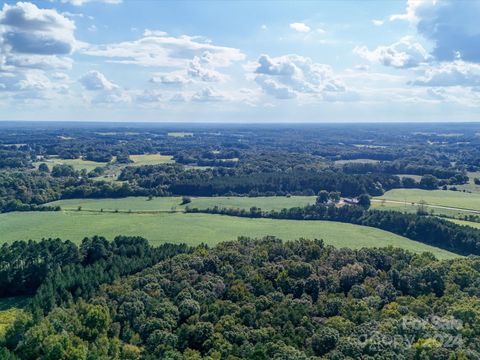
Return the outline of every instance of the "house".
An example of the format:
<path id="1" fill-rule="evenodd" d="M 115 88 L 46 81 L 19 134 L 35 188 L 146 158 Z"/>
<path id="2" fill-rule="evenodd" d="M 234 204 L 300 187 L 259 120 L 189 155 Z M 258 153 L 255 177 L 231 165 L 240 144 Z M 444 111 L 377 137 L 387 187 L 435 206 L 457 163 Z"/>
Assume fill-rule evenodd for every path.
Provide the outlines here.
<path id="1" fill-rule="evenodd" d="M 345 204 L 354 205 L 358 205 L 359 202 L 357 198 L 344 198 L 343 200 Z"/>

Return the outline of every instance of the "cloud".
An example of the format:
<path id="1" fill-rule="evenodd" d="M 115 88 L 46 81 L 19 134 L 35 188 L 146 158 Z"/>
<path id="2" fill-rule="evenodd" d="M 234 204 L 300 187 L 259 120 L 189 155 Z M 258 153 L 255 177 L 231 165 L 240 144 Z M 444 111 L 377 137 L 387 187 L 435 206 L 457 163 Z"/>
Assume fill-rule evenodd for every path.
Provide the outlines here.
<path id="1" fill-rule="evenodd" d="M 2 52 L 11 53 L 47 55 L 67 55 L 71 53 L 75 46 L 75 40 L 74 35 L 75 25 L 73 21 L 52 9 L 39 9 L 36 5 L 26 2 L 19 2 L 15 5 L 11 5 L 5 4 L 0 14 L 1 35 L 3 46 Z"/>
<path id="2" fill-rule="evenodd" d="M 191 77 L 206 82 L 220 82 L 225 80 L 226 76 L 222 74 L 215 70 L 208 68 L 204 65 L 209 63 L 209 60 L 206 61 L 197 56 L 195 56 L 193 60 L 189 62 L 187 73 Z"/>
<path id="3" fill-rule="evenodd" d="M 153 31 L 147 30 L 140 39 L 131 41 L 102 45 L 91 45 L 84 49 L 82 53 L 92 56 L 96 56 L 110 58 L 112 62 L 154 67 L 184 67 L 196 57 L 209 57 L 209 62 L 212 67 L 222 67 L 231 65 L 234 62 L 244 60 L 245 56 L 240 50 L 233 48 L 215 45 L 205 39 L 193 36 L 184 35 L 177 37 L 170 36 L 162 32 Z"/>
<path id="4" fill-rule="evenodd" d="M 402 14 L 392 15 L 389 20 L 406 20 L 412 23 L 416 28 L 418 33 L 432 42 L 434 46 L 431 53 L 438 61 L 450 61 L 458 59 L 473 62 L 480 62 L 480 29 L 478 25 L 478 20 L 480 13 L 480 2 L 474 1 L 442 0 L 443 1 L 431 0 L 408 0 L 406 13 Z"/>
<path id="5" fill-rule="evenodd" d="M 297 96 L 295 91 L 288 87 L 280 84 L 277 82 L 271 79 L 263 77 L 256 77 L 255 81 L 257 82 L 266 93 L 278 99 L 291 99 Z"/>
<path id="6" fill-rule="evenodd" d="M 157 84 L 180 86 L 182 86 L 192 82 L 191 81 L 186 75 L 184 71 L 175 71 L 177 72 L 165 73 L 159 73 L 155 74 L 150 78 L 150 82 Z"/>
<path id="7" fill-rule="evenodd" d="M 372 23 L 373 25 L 378 26 L 382 26 L 384 24 L 384 20 L 374 19 L 373 18 Z"/>
<path id="8" fill-rule="evenodd" d="M 118 85 L 111 82 L 105 77 L 105 75 L 100 72 L 95 70 L 91 70 L 81 77 L 79 81 L 83 85 L 86 90 L 93 91 L 98 91 L 103 90 L 110 91 L 118 89 Z"/>
<path id="9" fill-rule="evenodd" d="M 228 97 L 221 93 L 217 91 L 216 91 L 210 87 L 207 87 L 195 93 L 191 98 L 192 101 L 199 102 L 216 102 L 226 100 L 228 99 Z"/>
<path id="10" fill-rule="evenodd" d="M 371 62 L 377 62 L 383 65 L 398 68 L 407 68 L 416 67 L 423 63 L 429 61 L 430 57 L 427 51 L 423 47 L 422 45 L 417 42 L 413 42 L 410 37 L 404 37 L 395 43 L 387 46 L 380 46 L 373 50 L 369 50 L 366 46 L 356 47 L 353 49 L 354 53 Z"/>
<path id="11" fill-rule="evenodd" d="M 155 103 L 159 102 L 164 99 L 163 98 L 163 94 L 159 91 L 155 90 L 144 90 L 142 93 L 137 95 L 135 99 L 137 102 L 144 103 Z"/>
<path id="12" fill-rule="evenodd" d="M 89 3 L 95 2 L 107 4 L 114 4 L 114 5 L 123 3 L 122 2 L 122 0 L 60 0 L 60 2 L 66 4 L 70 4 L 74 6 L 81 6 L 86 4 Z"/>
<path id="13" fill-rule="evenodd" d="M 346 91 L 346 87 L 335 75 L 330 66 L 325 64 L 315 63 L 309 58 L 293 54 L 272 58 L 267 55 L 263 55 L 254 63 L 248 66 L 253 72 L 255 82 L 268 94 L 279 99 L 289 99 L 306 94 L 326 99 L 326 94 L 330 92 L 342 92 Z"/>
<path id="14" fill-rule="evenodd" d="M 12 73 L 0 73 L 0 91 L 19 94 L 21 98 L 29 99 L 58 98 L 58 94 L 67 92 L 69 79 L 65 74 L 55 73 L 51 75 L 54 81 L 49 78 L 43 70 L 33 69 L 29 69 L 22 72 Z"/>
<path id="15" fill-rule="evenodd" d="M 475 87 L 480 86 L 480 65 L 457 60 L 457 61 L 444 63 L 430 67 L 425 70 L 424 75 L 411 82 L 412 85 L 422 86 L 441 87 L 460 86 Z"/>
<path id="16" fill-rule="evenodd" d="M 300 32 L 305 33 L 310 31 L 311 29 L 310 27 L 303 23 L 297 22 L 296 23 L 292 23 L 288 26 L 292 29 L 298 32 Z"/>

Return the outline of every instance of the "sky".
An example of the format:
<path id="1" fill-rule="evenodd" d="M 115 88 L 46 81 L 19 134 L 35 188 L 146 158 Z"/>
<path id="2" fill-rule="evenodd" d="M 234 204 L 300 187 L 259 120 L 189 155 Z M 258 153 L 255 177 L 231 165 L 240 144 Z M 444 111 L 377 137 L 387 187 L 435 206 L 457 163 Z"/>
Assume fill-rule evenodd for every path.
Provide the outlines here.
<path id="1" fill-rule="evenodd" d="M 116 121 L 207 122 L 233 123 L 244 122 L 447 122 L 480 121 L 480 0 L 320 1 L 242 1 L 32 0 L 22 2 L 0 1 L 0 120 Z"/>

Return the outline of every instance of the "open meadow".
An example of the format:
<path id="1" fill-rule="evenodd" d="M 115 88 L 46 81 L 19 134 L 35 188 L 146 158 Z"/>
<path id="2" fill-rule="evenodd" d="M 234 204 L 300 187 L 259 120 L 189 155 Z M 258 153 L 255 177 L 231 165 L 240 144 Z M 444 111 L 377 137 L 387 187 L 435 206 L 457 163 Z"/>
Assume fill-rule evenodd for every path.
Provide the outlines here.
<path id="1" fill-rule="evenodd" d="M 16 240 L 29 239 L 38 240 L 44 237 L 57 237 L 71 240 L 78 243 L 86 236 L 101 235 L 111 239 L 117 235 L 138 235 L 147 238 L 152 244 L 157 245 L 167 242 L 195 245 L 202 243 L 213 245 L 222 241 L 233 240 L 240 236 L 260 237 L 271 235 L 287 240 L 302 238 L 322 239 L 328 244 L 338 247 L 347 247 L 351 248 L 395 246 L 416 252 L 430 251 L 440 258 L 448 258 L 456 256 L 449 252 L 401 237 L 392 233 L 369 227 L 336 222 L 263 219 L 244 218 L 207 214 L 163 213 L 159 214 L 86 212 L 82 211 L 62 211 L 60 212 L 15 212 L 0 214 L 0 224 L 1 242 L 10 242 Z"/>
<path id="2" fill-rule="evenodd" d="M 436 212 L 442 208 L 449 208 L 446 210 L 455 210 L 469 212 L 480 212 L 480 194 L 474 193 L 469 193 L 460 191 L 440 190 L 403 189 L 394 189 L 386 192 L 384 195 L 374 198 L 375 201 L 380 201 L 385 200 L 384 205 L 391 206 L 393 203 L 399 205 L 399 211 L 401 206 L 417 205 L 422 202 L 432 207 Z"/>
<path id="3" fill-rule="evenodd" d="M 115 157 L 110 163 L 104 162 L 99 162 L 87 160 L 81 158 L 73 159 L 64 159 L 56 157 L 52 157 L 41 161 L 36 162 L 34 166 L 38 167 L 42 163 L 46 163 L 50 170 L 56 165 L 71 165 L 76 170 L 84 170 L 91 171 L 97 167 L 103 167 L 108 166 L 113 168 L 112 170 L 120 171 L 126 164 L 115 164 Z M 157 154 L 144 154 L 140 155 L 131 155 L 130 159 L 134 162 L 127 165 L 131 166 L 135 166 L 152 165 L 168 163 L 174 163 L 173 156 Z"/>
<path id="4" fill-rule="evenodd" d="M 99 211 L 102 209 L 106 211 L 148 211 L 146 212 L 183 211 L 187 205 L 192 208 L 204 209 L 214 207 L 249 209 L 254 206 L 267 210 L 280 210 L 284 208 L 302 207 L 315 202 L 315 196 L 293 196 L 289 197 L 275 196 L 270 197 L 191 197 L 191 203 L 182 205 L 182 197 L 155 197 L 151 199 L 144 197 L 130 197 L 115 199 L 72 199 L 55 201 L 47 205 L 58 206 L 65 210 L 77 210 L 79 206 L 84 210 L 94 210 Z"/>

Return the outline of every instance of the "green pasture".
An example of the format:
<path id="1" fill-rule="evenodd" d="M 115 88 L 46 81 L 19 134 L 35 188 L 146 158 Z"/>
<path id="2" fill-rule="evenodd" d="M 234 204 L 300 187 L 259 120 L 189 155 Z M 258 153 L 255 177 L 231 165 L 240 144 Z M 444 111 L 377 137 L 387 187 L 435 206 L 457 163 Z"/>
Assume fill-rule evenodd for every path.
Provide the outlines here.
<path id="1" fill-rule="evenodd" d="M 480 211 L 480 194 L 463 192 L 461 191 L 439 190 L 404 189 L 394 189 L 386 192 L 383 196 L 374 198 L 377 199 L 382 199 L 401 202 L 412 203 L 419 203 L 422 201 L 429 205 L 441 206 L 457 208 L 461 210 L 463 209 Z"/>
<path id="2" fill-rule="evenodd" d="M 224 208 L 234 208 L 249 209 L 254 206 L 267 210 L 280 210 L 284 208 L 302 207 L 315 202 L 315 196 L 293 196 L 289 197 L 276 196 L 272 197 L 192 197 L 190 204 L 182 205 L 182 197 L 158 197 L 150 199 L 146 197 L 130 197 L 115 199 L 73 199 L 56 201 L 48 204 L 54 206 L 60 206 L 66 210 L 77 210 L 79 206 L 84 210 L 125 211 L 182 211 L 187 206 L 202 209 L 218 206 Z"/>
<path id="3" fill-rule="evenodd" d="M 87 236 L 101 235 L 111 239 L 117 235 L 138 235 L 147 238 L 152 244 L 157 245 L 165 242 L 194 244 L 205 243 L 212 245 L 224 241 L 235 239 L 239 236 L 261 237 L 271 235 L 287 240 L 300 238 L 323 239 L 326 243 L 339 247 L 347 247 L 351 248 L 395 246 L 416 252 L 430 251 L 439 258 L 449 258 L 457 256 L 449 252 L 401 237 L 392 233 L 369 227 L 336 222 L 318 221 L 307 221 L 245 218 L 207 214 L 163 213 L 152 214 L 138 213 L 121 213 L 74 211 L 63 211 L 59 212 L 15 212 L 0 214 L 0 243 L 30 239 L 37 240 L 47 237 L 57 237 L 71 240 L 77 243 Z"/>

